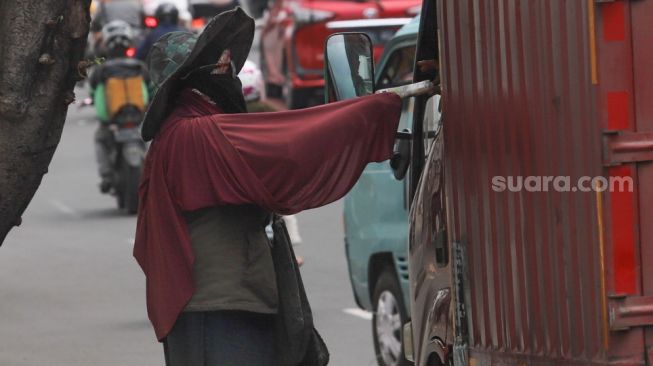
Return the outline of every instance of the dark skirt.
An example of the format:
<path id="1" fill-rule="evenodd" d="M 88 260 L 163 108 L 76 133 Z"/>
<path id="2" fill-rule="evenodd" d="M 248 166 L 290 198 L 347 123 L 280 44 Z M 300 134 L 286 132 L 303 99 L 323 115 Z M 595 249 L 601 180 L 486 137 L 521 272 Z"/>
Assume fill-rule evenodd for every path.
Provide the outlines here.
<path id="1" fill-rule="evenodd" d="M 181 313 L 172 330 L 163 341 L 166 366 L 275 366 L 274 337 L 274 316 L 241 311 L 213 311 L 211 312 L 187 312 Z"/>

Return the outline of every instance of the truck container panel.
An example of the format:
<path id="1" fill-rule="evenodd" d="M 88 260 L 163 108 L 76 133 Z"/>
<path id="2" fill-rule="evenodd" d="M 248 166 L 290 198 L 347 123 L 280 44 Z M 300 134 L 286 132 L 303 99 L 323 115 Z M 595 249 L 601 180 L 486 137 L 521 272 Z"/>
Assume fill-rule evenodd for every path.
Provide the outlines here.
<path id="1" fill-rule="evenodd" d="M 470 364 L 645 364 L 653 352 L 653 278 L 653 226 L 646 223 L 653 215 L 653 0 L 438 0 L 441 75 L 444 106 L 445 179 L 450 246 L 463 248 L 464 256 L 457 258 L 465 272 L 462 299 L 464 303 L 466 333 Z M 602 181 L 594 177 L 626 179 L 623 187 L 611 180 L 613 188 L 598 193 Z"/>

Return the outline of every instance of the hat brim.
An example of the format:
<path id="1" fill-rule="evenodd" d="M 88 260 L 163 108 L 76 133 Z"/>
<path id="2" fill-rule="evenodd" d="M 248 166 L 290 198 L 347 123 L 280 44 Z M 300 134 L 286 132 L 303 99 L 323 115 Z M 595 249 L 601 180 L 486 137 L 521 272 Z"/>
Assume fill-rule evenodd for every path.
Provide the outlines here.
<path id="1" fill-rule="evenodd" d="M 247 59 L 254 38 L 255 26 L 254 20 L 245 13 L 242 8 L 238 7 L 232 10 L 224 12 L 214 17 L 206 26 L 204 30 L 200 35 L 190 54 L 180 67 L 164 80 L 155 93 L 145 114 L 141 127 L 141 136 L 144 141 L 148 141 L 154 138 L 164 120 L 170 111 L 170 100 L 177 91 L 180 78 L 198 66 L 198 59 L 212 59 L 217 60 L 223 50 L 230 49 L 233 63 L 236 68 L 235 72 L 239 73 Z M 206 56 L 206 52 L 216 53 L 213 55 Z"/>

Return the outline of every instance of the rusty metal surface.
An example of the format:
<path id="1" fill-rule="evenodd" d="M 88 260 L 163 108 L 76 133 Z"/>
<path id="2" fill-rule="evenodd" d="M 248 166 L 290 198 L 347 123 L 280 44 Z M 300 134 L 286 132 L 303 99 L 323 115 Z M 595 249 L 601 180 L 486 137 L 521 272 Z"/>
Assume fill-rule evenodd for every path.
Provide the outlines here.
<path id="1" fill-rule="evenodd" d="M 610 131 L 604 134 L 604 144 L 603 149 L 604 165 L 609 166 L 619 165 L 624 163 L 641 162 L 648 162 L 653 161 L 653 133 L 633 133 L 625 131 L 621 132 L 614 132 Z"/>
<path id="2" fill-rule="evenodd" d="M 645 296 L 643 297 L 627 297 L 616 299 L 611 303 L 609 308 L 612 328 L 616 330 L 626 330 L 632 327 L 642 325 L 653 325 L 653 298 L 650 296 Z"/>
<path id="3" fill-rule="evenodd" d="M 603 166 L 603 131 L 645 132 L 653 129 L 652 103 L 634 103 L 633 94 L 639 100 L 653 100 L 652 41 L 653 7 L 650 0 L 631 2 L 623 0 L 603 4 L 582 0 L 439 0 L 444 111 L 448 209 L 450 222 L 449 242 L 458 242 L 466 247 L 469 279 L 465 298 L 470 347 L 474 362 L 510 364 L 510 360 L 535 364 L 581 364 L 625 361 L 628 365 L 644 363 L 644 333 L 641 327 L 619 332 L 609 330 L 602 284 L 601 239 L 605 242 L 606 291 L 611 295 L 621 290 L 630 295 L 648 295 L 653 287 L 651 262 L 645 270 L 648 279 L 642 280 L 643 253 L 653 260 L 652 229 L 638 225 L 639 212 L 653 213 L 653 185 L 620 195 L 574 191 L 556 193 L 551 185 L 546 192 L 494 191 L 492 177 L 565 176 L 574 184 L 581 176 L 634 176 L 652 182 L 651 163 L 635 162 L 609 169 Z M 643 42 L 633 58 L 631 28 L 644 34 L 636 36 Z M 618 140 L 615 149 L 630 152 L 651 146 L 632 146 Z M 633 64 L 636 78 L 647 78 L 649 86 L 633 88 Z M 604 212 L 597 212 L 597 204 L 605 199 Z M 635 15 L 631 26 L 630 15 L 638 7 L 643 10 Z M 630 210 L 630 216 L 621 215 L 623 209 Z"/>
<path id="4" fill-rule="evenodd" d="M 653 132 L 653 80 L 653 41 L 653 4 L 653 0 L 630 2 L 630 12 L 632 24 L 633 70 L 633 78 L 636 83 L 634 112 L 636 129 L 640 133 Z M 640 254 L 643 261 L 642 266 L 642 282 L 641 293 L 645 296 L 653 296 L 653 226 L 646 221 L 653 217 L 653 183 L 653 162 L 638 164 L 639 212 L 640 222 L 639 226 L 640 234 Z M 653 362 L 653 326 L 645 329 L 645 346 L 649 362 Z"/>

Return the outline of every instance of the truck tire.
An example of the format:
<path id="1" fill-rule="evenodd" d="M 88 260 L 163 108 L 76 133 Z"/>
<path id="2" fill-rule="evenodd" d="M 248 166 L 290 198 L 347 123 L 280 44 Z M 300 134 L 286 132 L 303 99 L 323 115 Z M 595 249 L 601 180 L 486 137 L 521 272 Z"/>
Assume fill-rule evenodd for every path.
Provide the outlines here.
<path id="1" fill-rule="evenodd" d="M 437 355 L 432 355 L 429 359 L 427 365 L 430 366 L 444 366 L 444 364 L 442 363 Z M 450 363 L 447 363 L 447 365 L 450 365 Z"/>
<path id="2" fill-rule="evenodd" d="M 403 298 L 402 290 L 392 267 L 386 267 L 378 278 L 374 287 L 373 298 L 373 311 L 372 328 L 375 351 L 377 362 L 379 366 L 408 366 L 412 364 L 405 359 L 401 337 L 403 325 L 408 321 L 407 313 Z"/>

